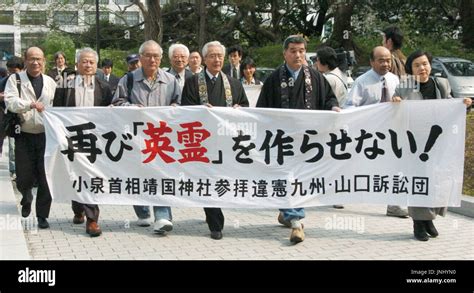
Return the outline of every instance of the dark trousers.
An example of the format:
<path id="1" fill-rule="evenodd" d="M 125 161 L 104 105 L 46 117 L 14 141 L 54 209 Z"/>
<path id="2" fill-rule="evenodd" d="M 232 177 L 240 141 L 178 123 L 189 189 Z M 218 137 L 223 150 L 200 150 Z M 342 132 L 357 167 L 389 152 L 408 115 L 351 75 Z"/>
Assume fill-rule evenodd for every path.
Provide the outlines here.
<path id="1" fill-rule="evenodd" d="M 33 199 L 32 190 L 35 180 L 38 182 L 38 186 L 36 202 L 36 213 L 37 217 L 48 218 L 52 200 L 46 178 L 44 166 L 45 140 L 45 133 L 35 134 L 22 132 L 15 140 L 15 155 L 17 180 L 17 188 L 22 195 L 21 205 L 24 205 L 32 202 Z"/>
<path id="2" fill-rule="evenodd" d="M 99 206 L 94 204 L 86 204 L 80 203 L 76 201 L 72 201 L 72 209 L 75 215 L 80 215 L 85 214 L 86 218 L 93 221 L 98 222 L 99 214 L 100 213 Z"/>
<path id="3" fill-rule="evenodd" d="M 222 231 L 224 226 L 224 216 L 221 209 L 219 208 L 204 208 L 204 209 L 206 216 L 206 220 L 208 224 L 210 231 Z"/>

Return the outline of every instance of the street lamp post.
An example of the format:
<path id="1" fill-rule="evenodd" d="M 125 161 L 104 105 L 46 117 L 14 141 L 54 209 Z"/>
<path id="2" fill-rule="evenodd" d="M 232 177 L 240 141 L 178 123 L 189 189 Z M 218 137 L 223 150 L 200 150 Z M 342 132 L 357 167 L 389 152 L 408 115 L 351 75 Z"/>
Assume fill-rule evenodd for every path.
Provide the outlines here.
<path id="1" fill-rule="evenodd" d="M 100 61 L 100 33 L 99 20 L 100 16 L 99 7 L 99 0 L 95 0 L 96 8 L 96 50 Z"/>

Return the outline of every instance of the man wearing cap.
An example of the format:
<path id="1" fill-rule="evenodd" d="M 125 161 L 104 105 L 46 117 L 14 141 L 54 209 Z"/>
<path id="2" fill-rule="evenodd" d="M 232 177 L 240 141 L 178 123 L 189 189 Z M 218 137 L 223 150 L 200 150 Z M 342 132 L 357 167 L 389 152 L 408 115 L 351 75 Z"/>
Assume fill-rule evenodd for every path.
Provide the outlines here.
<path id="1" fill-rule="evenodd" d="M 141 67 L 142 66 L 140 60 L 139 55 L 137 54 L 130 54 L 132 55 L 128 55 L 126 59 L 128 66 L 128 72 L 131 72 Z"/>
<path id="2" fill-rule="evenodd" d="M 120 79 L 112 73 L 113 68 L 113 64 L 112 60 L 108 59 L 104 59 L 102 62 L 102 70 L 104 74 L 104 79 L 109 85 L 112 92 L 112 94 L 114 94 Z"/>

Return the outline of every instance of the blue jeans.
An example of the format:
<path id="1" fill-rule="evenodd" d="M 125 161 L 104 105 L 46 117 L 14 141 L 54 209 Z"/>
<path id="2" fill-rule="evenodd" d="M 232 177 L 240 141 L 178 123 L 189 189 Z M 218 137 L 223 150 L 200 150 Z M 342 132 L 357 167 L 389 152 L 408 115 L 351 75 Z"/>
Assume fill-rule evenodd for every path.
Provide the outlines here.
<path id="1" fill-rule="evenodd" d="M 172 217 L 171 208 L 167 206 L 153 206 L 154 216 L 155 216 L 155 220 L 164 219 L 171 221 L 172 221 Z M 150 217 L 150 210 L 149 206 L 142 206 L 134 205 L 133 207 L 138 218 L 142 219 L 146 219 Z"/>
<path id="2" fill-rule="evenodd" d="M 303 219 L 305 217 L 305 213 L 304 208 L 295 208 L 293 209 L 280 209 L 280 210 L 283 214 L 284 220 L 286 221 L 290 221 L 294 219 L 297 220 Z"/>

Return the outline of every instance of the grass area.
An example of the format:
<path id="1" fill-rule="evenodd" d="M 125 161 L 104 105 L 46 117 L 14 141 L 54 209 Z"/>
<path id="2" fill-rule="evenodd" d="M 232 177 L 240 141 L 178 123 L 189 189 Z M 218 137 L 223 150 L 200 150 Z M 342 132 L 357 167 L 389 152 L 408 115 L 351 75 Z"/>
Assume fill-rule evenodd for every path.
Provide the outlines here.
<path id="1" fill-rule="evenodd" d="M 474 196 L 474 111 L 472 111 L 467 115 L 466 122 L 466 131 L 465 154 L 464 178 L 463 193 L 466 195 Z"/>

